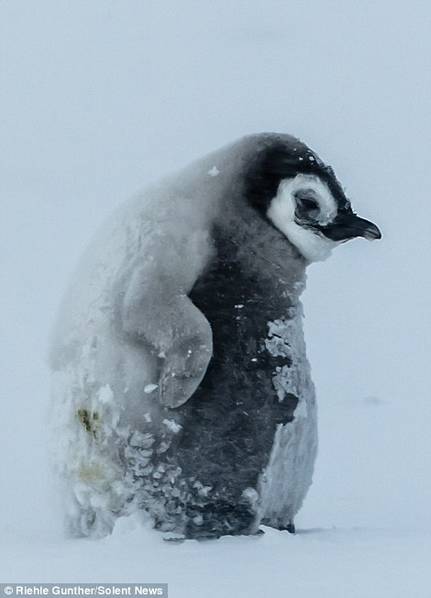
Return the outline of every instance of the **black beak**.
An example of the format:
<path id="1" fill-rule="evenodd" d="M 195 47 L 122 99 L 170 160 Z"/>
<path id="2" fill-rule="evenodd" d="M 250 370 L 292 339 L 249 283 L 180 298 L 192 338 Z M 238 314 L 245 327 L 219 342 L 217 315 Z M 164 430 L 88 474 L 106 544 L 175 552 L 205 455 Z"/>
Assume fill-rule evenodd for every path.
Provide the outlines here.
<path id="1" fill-rule="evenodd" d="M 370 221 L 359 217 L 352 212 L 339 214 L 331 224 L 320 227 L 321 232 L 328 238 L 334 241 L 346 241 L 355 237 L 362 237 L 368 240 L 380 239 L 382 236 L 378 227 Z"/>

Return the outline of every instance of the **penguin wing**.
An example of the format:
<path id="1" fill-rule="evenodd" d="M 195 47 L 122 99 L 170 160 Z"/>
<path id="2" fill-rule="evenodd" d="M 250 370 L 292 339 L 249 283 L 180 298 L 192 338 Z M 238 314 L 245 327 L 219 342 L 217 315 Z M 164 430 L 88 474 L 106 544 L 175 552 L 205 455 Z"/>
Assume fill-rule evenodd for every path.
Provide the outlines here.
<path id="1" fill-rule="evenodd" d="M 163 234 L 157 234 L 146 247 L 145 256 L 137 256 L 125 293 L 121 312 L 123 332 L 132 340 L 144 343 L 160 359 L 159 380 L 159 400 L 164 407 L 176 408 L 185 403 L 197 389 L 204 376 L 212 356 L 212 331 L 209 322 L 187 295 L 207 262 L 211 248 L 205 231 L 195 230 L 185 235 L 169 231 Z"/>

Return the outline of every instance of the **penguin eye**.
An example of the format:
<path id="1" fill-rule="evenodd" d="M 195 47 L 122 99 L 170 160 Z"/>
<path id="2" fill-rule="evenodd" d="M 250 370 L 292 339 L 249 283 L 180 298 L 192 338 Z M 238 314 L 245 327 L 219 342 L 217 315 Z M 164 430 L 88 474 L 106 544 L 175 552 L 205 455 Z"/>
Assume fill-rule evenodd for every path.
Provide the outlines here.
<path id="1" fill-rule="evenodd" d="M 301 207 L 305 209 L 307 211 L 313 210 L 317 210 L 319 207 L 316 201 L 312 199 L 308 199 L 304 198 L 299 200 L 300 202 Z"/>
<path id="2" fill-rule="evenodd" d="M 317 201 L 313 196 L 314 194 L 308 190 L 303 191 L 298 191 L 295 195 L 296 202 L 299 215 L 304 216 L 308 218 L 315 218 L 319 215 L 320 207 Z"/>

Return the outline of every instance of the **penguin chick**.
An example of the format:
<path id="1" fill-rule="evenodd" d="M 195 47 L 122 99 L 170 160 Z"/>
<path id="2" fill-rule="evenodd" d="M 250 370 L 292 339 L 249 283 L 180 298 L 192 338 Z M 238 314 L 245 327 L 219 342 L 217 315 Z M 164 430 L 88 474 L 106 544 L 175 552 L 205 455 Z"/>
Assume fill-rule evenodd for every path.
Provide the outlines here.
<path id="1" fill-rule="evenodd" d="M 55 456 L 63 488 L 67 526 L 71 534 L 101 536 L 111 532 L 117 518 L 137 510 L 149 514 L 156 528 L 191 538 L 256 533 L 261 522 L 282 529 L 294 530 L 294 517 L 301 506 L 311 482 L 317 447 L 316 402 L 303 340 L 301 295 L 307 263 L 325 258 L 336 245 L 354 237 L 380 238 L 377 226 L 355 215 L 334 172 L 306 145 L 289 135 L 263 134 L 246 137 L 199 160 L 129 201 L 105 224 L 83 258 L 60 308 L 51 346 L 53 376 L 52 409 L 57 445 Z"/>

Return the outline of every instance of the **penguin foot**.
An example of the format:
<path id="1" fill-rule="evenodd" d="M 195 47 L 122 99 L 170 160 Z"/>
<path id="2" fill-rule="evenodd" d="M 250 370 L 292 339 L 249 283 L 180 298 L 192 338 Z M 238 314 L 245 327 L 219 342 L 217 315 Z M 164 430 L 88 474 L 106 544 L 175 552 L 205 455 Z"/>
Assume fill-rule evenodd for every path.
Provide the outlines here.
<path id="1" fill-rule="evenodd" d="M 237 502 L 219 499 L 200 506 L 190 506 L 187 513 L 187 522 L 185 530 L 185 534 L 187 538 L 199 539 L 203 540 L 214 539 L 228 535 L 256 535 L 256 529 L 255 525 L 256 515 L 253 508 L 247 503 L 237 501 Z"/>
<path id="2" fill-rule="evenodd" d="M 265 526 L 271 527 L 280 531 L 286 531 L 292 534 L 296 534 L 296 530 L 295 525 L 293 521 L 289 521 L 286 523 L 282 523 L 278 521 L 263 519 L 261 522 L 262 525 L 267 525 Z"/>
<path id="3" fill-rule="evenodd" d="M 163 540 L 167 542 L 178 543 L 183 543 L 186 539 L 185 535 L 183 534 L 176 533 L 172 532 L 168 532 L 163 536 Z"/>
<path id="4" fill-rule="evenodd" d="M 261 529 L 258 529 L 255 533 L 251 534 L 252 536 L 259 537 L 263 536 L 265 533 L 265 531 Z"/>
<path id="5" fill-rule="evenodd" d="M 292 521 L 293 522 L 289 522 L 287 525 L 278 527 L 279 530 L 282 531 L 287 531 L 292 534 L 296 534 L 296 530 L 294 522 Z"/>

